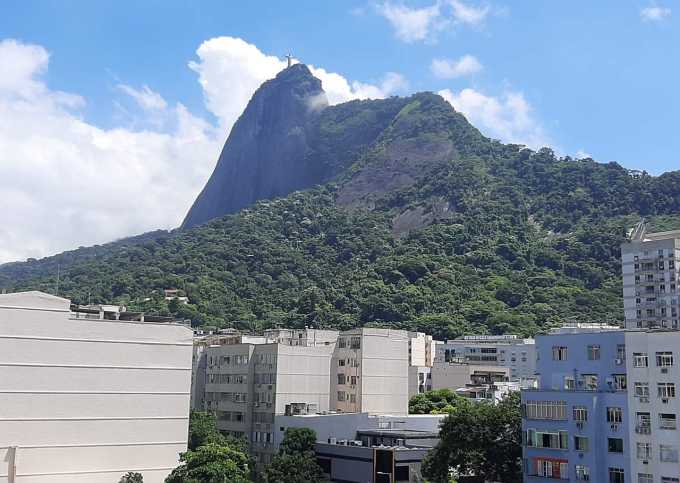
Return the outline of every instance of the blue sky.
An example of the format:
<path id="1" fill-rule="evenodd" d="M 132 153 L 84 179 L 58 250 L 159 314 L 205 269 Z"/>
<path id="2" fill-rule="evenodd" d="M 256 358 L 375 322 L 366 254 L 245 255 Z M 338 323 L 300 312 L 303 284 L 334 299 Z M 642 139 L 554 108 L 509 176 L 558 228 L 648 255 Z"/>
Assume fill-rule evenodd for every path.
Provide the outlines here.
<path id="1" fill-rule="evenodd" d="M 38 133 L 4 132 L 12 144 L 3 151 L 3 132 L 0 128 L 0 166 L 5 173 L 5 190 L 0 180 L 0 195 L 15 194 L 38 171 L 53 175 L 17 196 L 20 215 L 0 220 L 0 262 L 43 255 L 75 246 L 101 242 L 158 227 L 175 227 L 211 170 L 230 125 L 257 84 L 279 68 L 273 58 L 291 51 L 299 60 L 340 76 L 322 78 L 325 87 L 337 81 L 337 101 L 429 90 L 441 93 L 487 135 L 536 147 L 546 143 L 562 154 L 592 157 L 657 174 L 680 167 L 676 116 L 680 111 L 680 54 L 679 1 L 474 1 L 470 0 L 237 2 L 215 1 L 39 1 L 4 2 L 0 29 L 0 62 L 17 70 L 12 81 L 0 82 L 1 125 L 41 126 Z M 74 188 L 83 186 L 112 185 L 120 196 L 92 203 L 102 188 L 75 199 Z M 17 228 L 25 219 L 48 222 L 43 231 Z M 140 195 L 127 212 L 120 199 Z M 178 171 L 187 179 L 178 184 L 167 175 Z M 168 184 L 167 190 L 146 189 L 153 182 Z M 54 121 L 54 129 L 42 125 L 44 119 Z M 55 217 L 55 205 L 64 208 Z"/>

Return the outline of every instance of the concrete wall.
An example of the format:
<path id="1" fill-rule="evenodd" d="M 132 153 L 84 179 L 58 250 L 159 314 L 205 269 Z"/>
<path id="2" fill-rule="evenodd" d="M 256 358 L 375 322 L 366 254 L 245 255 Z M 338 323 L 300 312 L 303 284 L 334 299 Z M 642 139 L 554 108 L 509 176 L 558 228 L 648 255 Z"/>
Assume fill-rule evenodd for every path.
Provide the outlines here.
<path id="1" fill-rule="evenodd" d="M 8 479 L 7 459 L 9 447 L 16 446 L 16 482 L 85 482 L 92 483 L 117 481 L 126 471 L 140 471 L 146 482 L 161 482 L 178 463 L 178 454 L 186 449 L 191 377 L 192 331 L 184 326 L 170 324 L 136 323 L 101 320 L 71 320 L 68 301 L 41 294 L 13 294 L 9 296 L 0 295 L 0 462 L 0 482 Z"/>

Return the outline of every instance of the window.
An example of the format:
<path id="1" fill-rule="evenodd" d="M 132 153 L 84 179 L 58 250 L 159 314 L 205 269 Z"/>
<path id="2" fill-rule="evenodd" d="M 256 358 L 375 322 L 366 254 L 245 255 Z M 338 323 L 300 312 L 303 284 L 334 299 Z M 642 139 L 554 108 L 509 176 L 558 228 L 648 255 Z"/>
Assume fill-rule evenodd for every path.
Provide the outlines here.
<path id="1" fill-rule="evenodd" d="M 625 483 L 625 474 L 624 469 L 620 468 L 616 468 L 608 467 L 609 477 L 609 483 Z"/>
<path id="2" fill-rule="evenodd" d="M 599 360 L 600 358 L 600 346 L 598 345 L 588 345 L 587 348 L 587 354 L 588 360 Z"/>
<path id="3" fill-rule="evenodd" d="M 638 478 L 637 483 L 654 483 L 653 480 L 653 475 L 651 474 L 642 473 L 638 473 Z"/>
<path id="4" fill-rule="evenodd" d="M 569 376 L 565 376 L 564 379 L 564 389 L 567 390 L 575 390 L 575 382 L 574 378 Z"/>
<path id="5" fill-rule="evenodd" d="M 633 356 L 633 363 L 634 367 L 648 367 L 648 357 L 647 353 L 634 353 Z"/>
<path id="6" fill-rule="evenodd" d="M 346 382 L 346 375 L 342 373 L 341 374 L 337 374 L 337 383 L 340 385 L 344 385 Z"/>
<path id="7" fill-rule="evenodd" d="M 357 383 L 357 376 L 351 376 L 351 380 L 350 384 L 352 385 L 356 385 Z"/>
<path id="8" fill-rule="evenodd" d="M 618 359 L 625 360 L 626 356 L 625 344 L 618 344 L 617 347 L 617 354 L 616 358 Z"/>
<path id="9" fill-rule="evenodd" d="M 540 458 L 536 458 L 534 461 L 535 467 L 535 471 L 534 475 L 547 478 L 556 479 L 568 479 L 568 465 L 567 461 L 563 460 Z"/>
<path id="10" fill-rule="evenodd" d="M 566 401 L 526 401 L 524 408 L 525 417 L 529 419 L 563 420 L 567 420 Z"/>
<path id="11" fill-rule="evenodd" d="M 674 383 L 658 383 L 657 385 L 658 393 L 658 397 L 664 399 L 671 398 L 675 398 L 675 387 Z"/>
<path id="12" fill-rule="evenodd" d="M 337 394 L 337 399 L 340 403 L 341 402 L 345 401 L 345 392 L 343 391 L 338 391 Z"/>
<path id="13" fill-rule="evenodd" d="M 528 429 L 526 439 L 528 447 L 559 449 L 568 449 L 568 441 L 569 435 L 567 431 L 549 432 L 537 431 L 534 429 Z"/>
<path id="14" fill-rule="evenodd" d="M 583 377 L 583 381 L 584 389 L 590 391 L 594 391 L 598 389 L 598 376 L 593 374 L 584 374 Z"/>
<path id="15" fill-rule="evenodd" d="M 575 467 L 576 479 L 578 481 L 590 481 L 590 473 L 589 468 L 588 466 L 580 465 L 576 465 Z"/>
<path id="16" fill-rule="evenodd" d="M 651 459 L 651 444 L 646 442 L 638 442 L 636 445 L 636 455 L 639 460 L 647 461 Z"/>
<path id="17" fill-rule="evenodd" d="M 663 462 L 679 462 L 678 455 L 678 449 L 674 446 L 661 444 L 660 447 L 660 460 Z"/>
<path id="18" fill-rule="evenodd" d="M 659 413 L 659 425 L 660 429 L 664 429 L 675 430 L 676 428 L 676 414 L 672 413 Z"/>
<path id="19" fill-rule="evenodd" d="M 586 407 L 584 406 L 574 406 L 573 409 L 573 417 L 574 421 L 580 422 L 584 422 L 587 421 L 587 416 L 588 412 Z"/>
<path id="20" fill-rule="evenodd" d="M 345 359 L 339 359 L 338 362 L 338 366 L 345 366 Z"/>
<path id="21" fill-rule="evenodd" d="M 661 483 L 680 483 L 680 479 L 675 477 L 662 477 L 661 479 Z"/>
<path id="22" fill-rule="evenodd" d="M 339 338 L 338 339 L 338 348 L 346 348 L 347 346 L 347 339 L 343 337 Z"/>
<path id="23" fill-rule="evenodd" d="M 563 361 L 567 360 L 567 347 L 561 346 L 553 346 L 552 351 L 553 349 L 553 360 L 559 361 Z"/>
<path id="24" fill-rule="evenodd" d="M 608 451 L 614 453 L 623 453 L 623 439 L 619 438 L 608 438 Z"/>
<path id="25" fill-rule="evenodd" d="M 623 412 L 621 408 L 617 407 L 607 407 L 607 422 L 612 423 L 621 423 L 623 419 Z"/>
<path id="26" fill-rule="evenodd" d="M 673 356 L 672 352 L 656 352 L 656 365 L 659 367 L 666 367 L 673 366 Z"/>
<path id="27" fill-rule="evenodd" d="M 620 391 L 625 391 L 627 388 L 627 380 L 626 375 L 615 374 L 614 376 L 613 374 L 614 380 L 614 386 L 615 390 Z"/>
<path id="28" fill-rule="evenodd" d="M 648 398 L 649 396 L 649 383 L 636 382 L 634 385 L 634 391 L 635 397 L 644 398 Z"/>
<path id="29" fill-rule="evenodd" d="M 351 337 L 350 348 L 353 349 L 360 349 L 361 345 L 361 337 L 359 336 L 353 336 Z"/>
<path id="30" fill-rule="evenodd" d="M 579 451 L 584 452 L 588 451 L 588 438 L 586 437 L 578 436 L 574 436 L 574 446 L 576 451 Z"/>
<path id="31" fill-rule="evenodd" d="M 636 426 L 635 431 L 639 434 L 651 434 L 651 417 L 649 412 L 636 412 Z"/>

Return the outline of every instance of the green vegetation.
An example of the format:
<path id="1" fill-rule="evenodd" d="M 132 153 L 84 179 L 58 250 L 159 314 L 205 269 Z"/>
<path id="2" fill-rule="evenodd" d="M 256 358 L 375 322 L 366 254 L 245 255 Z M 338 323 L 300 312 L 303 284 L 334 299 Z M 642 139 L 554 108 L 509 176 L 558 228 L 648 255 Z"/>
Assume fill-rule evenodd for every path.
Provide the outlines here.
<path id="1" fill-rule="evenodd" d="M 447 414 L 452 412 L 460 401 L 461 397 L 455 394 L 451 389 L 446 388 L 430 391 L 422 394 L 418 394 L 412 397 L 409 402 L 409 414 Z"/>
<path id="2" fill-rule="evenodd" d="M 217 429 L 213 414 L 202 412 L 192 412 L 190 418 L 188 451 L 180 455 L 181 464 L 165 479 L 166 483 L 223 483 L 227 482 L 242 483 L 251 483 L 253 464 L 248 454 L 245 442 L 224 436 Z"/>
<path id="3" fill-rule="evenodd" d="M 519 393 L 512 393 L 497 405 L 484 402 L 476 403 L 459 397 L 442 424 L 440 435 L 440 441 L 434 449 L 429 452 L 423 464 L 423 475 L 434 483 L 448 483 L 452 477 L 482 483 L 486 481 L 501 481 L 507 483 L 518 483 L 522 481 L 521 458 L 521 418 Z"/>
<path id="4" fill-rule="evenodd" d="M 317 464 L 314 449 L 314 445 L 316 441 L 316 434 L 313 430 L 306 428 L 287 428 L 284 434 L 284 438 L 280 446 L 279 451 L 265 471 L 265 482 L 270 483 L 297 483 L 302 482 L 315 483 L 324 479 L 321 467 Z"/>
<path id="5" fill-rule="evenodd" d="M 58 267 L 60 271 L 60 294 L 78 303 L 95 302 L 120 303 L 136 309 L 175 315 L 192 320 L 194 324 L 257 330 L 274 326 L 340 328 L 369 325 L 421 330 L 443 339 L 470 333 L 533 335 L 540 330 L 569 321 L 597 321 L 615 323 L 622 321 L 619 245 L 642 215 L 664 230 L 680 221 L 680 171 L 658 176 L 634 175 L 616 164 L 556 157 L 548 148 L 536 152 L 486 139 L 436 95 L 420 93 L 412 98 L 347 103 L 323 114 L 317 146 L 309 161 L 339 172 L 335 182 L 291 194 L 283 198 L 259 202 L 245 210 L 187 231 L 158 232 L 101 246 L 76 250 L 41 260 L 0 266 L 0 289 L 53 291 Z M 163 289 L 180 288 L 189 298 L 189 305 L 164 301 Z M 392 221 L 407 214 L 411 231 L 395 233 Z M 381 132 L 365 132 L 372 125 Z"/>
<path id="6" fill-rule="evenodd" d="M 127 472 L 119 481 L 119 483 L 143 483 L 143 477 L 141 473 L 135 472 Z"/>

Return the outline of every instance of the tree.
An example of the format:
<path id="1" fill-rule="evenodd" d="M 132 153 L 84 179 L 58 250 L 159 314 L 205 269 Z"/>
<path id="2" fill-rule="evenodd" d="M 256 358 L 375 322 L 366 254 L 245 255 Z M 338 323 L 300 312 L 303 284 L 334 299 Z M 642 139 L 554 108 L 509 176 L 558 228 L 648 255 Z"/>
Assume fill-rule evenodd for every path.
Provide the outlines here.
<path id="1" fill-rule="evenodd" d="M 456 476 L 473 475 L 479 482 L 490 481 L 502 481 L 506 483 L 518 483 L 522 481 L 521 460 L 521 428 L 520 397 L 519 393 L 512 393 L 497 405 L 489 403 L 476 403 L 460 398 L 443 423 L 440 433 L 440 441 L 434 449 L 429 452 L 423 464 L 423 475 L 437 483 L 447 483 L 452 473 Z"/>
<path id="2" fill-rule="evenodd" d="M 181 465 L 174 469 L 170 475 L 166 478 L 165 483 L 251 483 L 250 474 L 250 457 L 245 453 L 228 445 L 222 445 L 214 443 L 209 443 L 194 450 L 190 450 L 180 455 Z"/>
<path id="3" fill-rule="evenodd" d="M 434 390 L 413 396 L 409 402 L 409 414 L 436 414 L 447 413 L 456 403 L 461 397 L 457 395 L 450 389 L 445 388 L 443 389 Z"/>
<path id="4" fill-rule="evenodd" d="M 273 458 L 271 464 L 265 469 L 265 478 L 267 483 L 315 483 L 322 480 L 323 474 L 321 467 L 317 464 L 314 449 L 317 434 L 313 430 L 306 428 L 287 428 L 284 434 L 284 438 L 279 448 L 279 453 Z"/>
<path id="5" fill-rule="evenodd" d="M 190 415 L 189 433 L 188 446 L 189 450 L 194 450 L 201 446 L 210 443 L 221 443 L 223 437 L 217 428 L 215 418 L 212 413 L 206 412 L 192 411 Z"/>
<path id="6" fill-rule="evenodd" d="M 119 483 L 143 483 L 143 477 L 141 473 L 135 472 L 127 472 L 119 481 Z"/>

